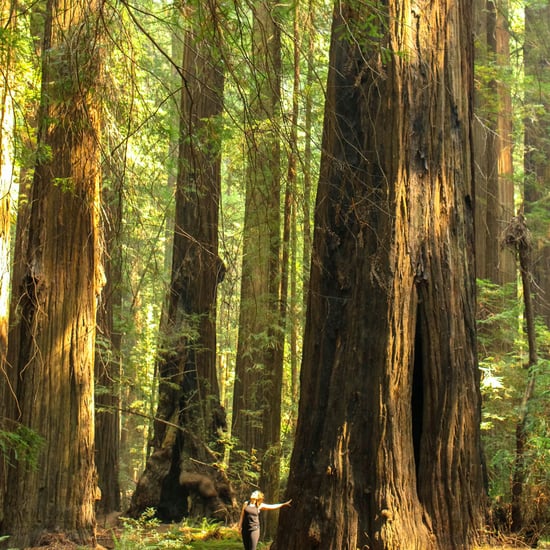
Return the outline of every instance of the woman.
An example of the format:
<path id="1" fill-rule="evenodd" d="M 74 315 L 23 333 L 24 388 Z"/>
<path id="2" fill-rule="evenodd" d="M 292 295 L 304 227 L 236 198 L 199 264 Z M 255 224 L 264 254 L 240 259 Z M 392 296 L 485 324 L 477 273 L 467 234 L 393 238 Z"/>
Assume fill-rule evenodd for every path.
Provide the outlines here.
<path id="1" fill-rule="evenodd" d="M 249 500 L 244 503 L 240 516 L 239 525 L 245 550 L 256 550 L 260 535 L 260 523 L 259 514 L 262 509 L 271 510 L 279 509 L 284 506 L 290 506 L 291 499 L 283 503 L 269 504 L 263 502 L 264 496 L 262 492 L 258 491 L 254 491 L 251 495 Z"/>

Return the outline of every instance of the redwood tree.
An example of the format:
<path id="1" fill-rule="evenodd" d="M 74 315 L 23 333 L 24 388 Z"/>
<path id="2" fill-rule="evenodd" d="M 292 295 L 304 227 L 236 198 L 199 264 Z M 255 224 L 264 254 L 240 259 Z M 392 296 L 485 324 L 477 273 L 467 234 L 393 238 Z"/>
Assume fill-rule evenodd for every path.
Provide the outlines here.
<path id="1" fill-rule="evenodd" d="M 250 99 L 245 116 L 247 160 L 245 217 L 243 235 L 243 249 L 238 346 L 237 350 L 233 404 L 232 435 L 238 439 L 238 447 L 251 455 L 255 454 L 260 466 L 260 482 L 269 499 L 277 499 L 279 483 L 280 432 L 282 373 L 282 335 L 280 294 L 281 274 L 281 215 L 280 136 L 278 132 L 280 119 L 281 42 L 277 5 L 270 0 L 263 0 L 253 5 L 253 13 Z"/>
<path id="2" fill-rule="evenodd" d="M 4 407 L 12 426 L 20 425 L 42 437 L 44 441 L 35 470 L 13 456 L 7 474 L 7 486 L 1 532 L 11 535 L 9 542 L 15 547 L 35 544 L 44 530 L 61 530 L 78 543 L 89 543 L 94 537 L 95 517 L 96 475 L 94 463 L 93 374 L 96 304 L 102 281 L 98 255 L 99 171 L 99 131 L 98 86 L 101 81 L 100 46 L 101 2 L 67 2 L 48 1 L 44 17 L 44 29 L 41 103 L 35 168 L 31 194 L 27 245 L 23 253 L 21 274 L 13 283 L 13 301 L 17 308 L 12 330 L 16 335 L 8 346 L 8 374 L 11 384 Z"/>
<path id="3" fill-rule="evenodd" d="M 185 32 L 180 121 L 180 138 L 171 280 L 161 325 L 161 347 L 158 360 L 159 380 L 159 400 L 154 429 L 153 450 L 132 499 L 130 514 L 137 515 L 147 507 L 156 507 L 158 516 L 166 520 L 181 520 L 183 516 L 229 518 L 233 511 L 232 493 L 227 478 L 218 466 L 223 449 L 215 444 L 226 427 L 225 412 L 221 406 L 216 367 L 216 302 L 217 286 L 223 279 L 225 268 L 218 255 L 218 214 L 221 178 L 220 165 L 220 120 L 223 104 L 224 75 L 218 48 L 220 25 L 217 0 L 197 4 L 191 11 L 193 24 Z"/>
<path id="4" fill-rule="evenodd" d="M 0 73 L 0 399 L 2 399 L 2 391 L 6 360 L 9 312 L 10 254 L 10 240 L 12 204 L 11 196 L 13 165 L 13 149 L 12 145 L 14 124 L 13 107 L 12 103 L 13 51 L 11 44 L 11 32 L 15 25 L 15 6 L 13 2 L 3 2 L 0 8 L 0 27 L 4 31 L 0 38 L 0 65 L 2 69 Z M 4 476 L 0 475 L 0 521 L 2 517 L 2 510 L 5 488 L 2 481 Z M 4 429 L 4 424 L 0 405 L 0 430 Z"/>
<path id="5" fill-rule="evenodd" d="M 473 262 L 473 174 L 470 134 L 472 82 L 471 4 L 468 0 L 424 2 L 421 9 L 407 0 L 368 3 L 340 2 L 334 12 L 321 168 L 316 210 L 312 266 L 302 369 L 299 417 L 288 488 L 293 507 L 282 512 L 276 540 L 277 549 L 355 550 L 358 546 L 374 549 L 446 549 L 470 547 L 480 519 L 484 497 L 479 427 L 480 399 L 475 343 L 475 272 Z"/>
<path id="6" fill-rule="evenodd" d="M 9 268 L 10 228 L 13 163 L 13 142 L 14 119 L 12 100 L 13 63 L 13 57 L 12 32 L 15 27 L 15 4 L 11 2 L 3 2 L 0 8 L 0 24 L 4 34 L 0 38 L 0 65 L 2 69 L 0 73 L 0 369 L 3 368 L 7 346 L 7 337 L 9 301 Z"/>
<path id="7" fill-rule="evenodd" d="M 511 530 L 522 533 L 529 543 L 534 533 L 537 538 L 538 507 L 532 505 L 543 495 L 538 488 L 528 489 L 528 477 L 530 441 L 530 416 L 537 378 L 542 374 L 542 369 L 537 368 L 538 355 L 536 341 L 535 318 L 539 317 L 546 326 L 550 327 L 550 245 L 548 237 L 548 219 L 549 215 L 548 198 L 550 171 L 550 149 L 548 139 L 550 128 L 550 78 L 546 67 L 550 59 L 549 36 L 550 2 L 545 1 L 527 4 L 525 12 L 525 27 L 524 52 L 526 81 L 525 96 L 526 109 L 524 143 L 524 200 L 523 207 L 507 233 L 508 242 L 517 250 L 522 280 L 525 310 L 525 328 L 529 346 L 528 360 L 525 366 L 525 387 L 521 403 L 517 410 L 515 458 L 511 487 Z M 510 239 L 510 230 L 516 233 L 515 238 Z"/>
<path id="8" fill-rule="evenodd" d="M 98 474 L 98 485 L 102 494 L 97 509 L 105 514 L 121 509 L 119 470 L 121 437 L 120 422 L 121 398 L 120 394 L 121 366 L 121 345 L 122 335 L 116 324 L 116 314 L 120 312 L 122 300 L 122 257 L 120 245 L 120 239 L 122 223 L 122 178 L 120 174 L 123 160 L 115 148 L 104 171 L 109 184 L 103 187 L 101 195 L 102 213 L 102 231 L 104 243 L 103 261 L 105 277 L 105 285 L 98 305 L 97 318 L 97 329 L 98 333 L 95 358 L 95 457 Z"/>
<path id="9" fill-rule="evenodd" d="M 515 282 L 517 274 L 514 257 L 508 248 L 501 246 L 504 230 L 514 214 L 514 189 L 512 159 L 512 115 L 511 94 L 507 70 L 510 65 L 510 34 L 508 30 L 508 0 L 475 0 L 474 4 L 474 29 L 476 40 L 476 64 L 475 115 L 473 127 L 475 176 L 476 186 L 475 216 L 476 230 L 476 276 L 498 283 Z"/>
<path id="10" fill-rule="evenodd" d="M 550 179 L 550 149 L 548 141 L 548 133 L 550 129 L 550 78 L 547 68 L 550 57 L 550 49 L 548 40 L 550 16 L 550 2 L 545 1 L 527 5 L 525 15 L 525 30 L 524 51 L 526 82 L 526 94 L 525 103 L 527 111 L 525 118 L 525 144 L 524 167 L 525 178 L 524 191 L 524 204 L 527 220 L 534 239 L 533 252 L 533 276 L 539 290 L 535 299 L 535 311 L 550 327 L 550 246 L 548 242 L 548 183 Z"/>

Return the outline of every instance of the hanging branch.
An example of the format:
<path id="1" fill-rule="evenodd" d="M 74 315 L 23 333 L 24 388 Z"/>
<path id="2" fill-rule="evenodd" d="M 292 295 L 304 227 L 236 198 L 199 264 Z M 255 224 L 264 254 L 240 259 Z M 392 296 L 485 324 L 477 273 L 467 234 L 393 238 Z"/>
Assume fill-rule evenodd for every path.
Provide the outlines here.
<path id="1" fill-rule="evenodd" d="M 531 253 L 532 247 L 531 238 L 524 215 L 520 213 L 512 219 L 505 231 L 504 240 L 504 245 L 514 249 L 518 254 L 523 290 L 526 326 L 528 341 L 528 363 L 524 366 L 527 370 L 527 382 L 518 415 L 516 427 L 516 455 L 514 465 L 512 485 L 512 503 L 511 507 L 512 531 L 517 532 L 522 529 L 524 520 L 523 515 L 522 500 L 523 488 L 525 480 L 525 461 L 524 457 L 527 438 L 527 420 L 529 403 L 534 394 L 536 377 L 534 367 L 538 360 L 536 347 L 535 320 L 531 287 L 532 278 L 531 267 Z"/>

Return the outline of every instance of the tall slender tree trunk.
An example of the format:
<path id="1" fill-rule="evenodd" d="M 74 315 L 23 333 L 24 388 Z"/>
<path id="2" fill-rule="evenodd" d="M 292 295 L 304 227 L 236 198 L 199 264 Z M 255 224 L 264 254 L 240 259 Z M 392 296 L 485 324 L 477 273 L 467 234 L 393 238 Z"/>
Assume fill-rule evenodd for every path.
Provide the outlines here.
<path id="1" fill-rule="evenodd" d="M 11 42 L 16 19 L 14 2 L 4 1 L 0 7 L 0 28 L 4 30 L 0 41 L 0 65 L 2 69 L 0 73 L 0 376 L 4 367 L 7 345 L 9 309 L 10 261 L 10 236 L 13 184 L 13 175 L 14 165 L 13 160 L 14 116 L 12 100 L 13 64 L 13 46 Z"/>
<path id="2" fill-rule="evenodd" d="M 526 475 L 526 450 L 528 439 L 528 408 L 534 395 L 536 379 L 534 368 L 538 362 L 535 325 L 535 312 L 532 289 L 532 263 L 531 259 L 532 247 L 532 240 L 524 216 L 520 214 L 512 220 L 506 232 L 506 244 L 516 252 L 519 262 L 522 284 L 524 304 L 524 314 L 528 344 L 528 361 L 525 368 L 527 374 L 525 388 L 519 410 L 516 426 L 516 443 L 514 467 L 512 475 L 511 500 L 511 527 L 514 532 L 520 532 L 526 527 L 525 520 L 525 513 L 526 505 L 524 492 Z"/>
<path id="3" fill-rule="evenodd" d="M 30 212 L 31 166 L 30 161 L 18 169 L 18 192 L 16 209 L 15 236 L 9 267 L 6 263 L 6 269 L 9 269 L 9 282 L 23 280 L 25 269 L 25 253 L 27 249 Z M 13 397 L 13 390 L 17 384 L 17 373 L 12 369 L 4 368 L 0 374 L 0 417 L 5 430 L 18 429 L 9 420 L 8 410 Z M 2 153 L 2 177 L 11 180 L 13 167 L 9 167 L 11 160 L 3 155 L 12 155 L 10 140 L 19 136 L 22 146 L 30 150 L 35 146 L 31 142 L 33 132 L 26 132 L 10 134 L 8 118 L 3 122 L 2 137 L 7 148 Z M 15 12 L 15 3 L 2 5 L 8 10 L 4 16 L 9 17 L 2 26 L 6 31 L 3 36 L 8 46 L 5 52 L 6 82 L 10 85 L 16 75 L 12 73 L 15 61 L 13 57 L 14 49 L 9 47 L 13 38 L 12 31 L 16 29 Z M 40 58 L 42 45 L 39 36 L 43 31 L 43 8 L 45 4 L 43 0 L 32 6 L 29 16 L 30 28 L 33 38 L 33 46 L 37 55 L 36 64 Z M 28 128 L 36 129 L 38 110 L 38 101 L 31 99 L 22 106 L 27 116 L 26 124 Z M 6 358 L 8 339 L 13 349 L 19 349 L 19 333 L 7 327 L 9 332 L 6 336 L 3 362 Z M 2 485 L 7 479 L 6 470 L 8 464 L 4 461 L 0 465 L 0 523 L 2 514 L 2 499 L 7 491 Z M 17 317 L 15 300 L 9 299 L 9 320 Z M 9 289 L 5 271 L 2 292 L 8 293 Z M 8 252 L 8 234 L 6 232 L 4 244 L 6 253 Z M 3 222 L 7 224 L 9 220 L 6 209 Z M 6 98 L 9 104 L 11 92 Z M 7 203 L 3 204 L 7 208 Z"/>
<path id="4" fill-rule="evenodd" d="M 3 2 L 0 8 L 0 27 L 5 32 L 0 39 L 0 65 L 2 69 L 0 73 L 0 400 L 6 400 L 2 396 L 3 389 L 9 390 L 6 377 L 6 359 L 8 338 L 10 280 L 10 237 L 12 208 L 13 158 L 13 143 L 14 117 L 12 101 L 13 51 L 11 44 L 11 32 L 15 27 L 16 16 L 13 2 Z M 0 522 L 3 514 L 3 501 L 6 488 L 4 484 L 6 477 L 0 473 Z M 7 429 L 2 420 L 4 415 L 0 404 L 0 429 Z"/>
<path id="5" fill-rule="evenodd" d="M 550 148 L 548 142 L 548 134 L 550 130 L 550 76 L 547 69 L 550 58 L 549 34 L 550 22 L 550 3 L 545 1 L 527 6 L 525 12 L 525 39 L 524 48 L 525 70 L 527 81 L 530 85 L 526 88 L 525 102 L 531 109 L 525 120 L 525 145 L 524 168 L 525 179 L 524 196 L 524 210 L 533 240 L 532 261 L 534 278 L 539 289 L 538 296 L 534 305 L 536 315 L 540 315 L 550 327 L 550 247 L 548 243 L 548 228 L 549 210 L 547 198 L 550 184 Z"/>
<path id="6" fill-rule="evenodd" d="M 180 520 L 185 516 L 230 519 L 234 506 L 231 490 L 224 472 L 216 466 L 222 459 L 223 448 L 217 444 L 222 431 L 226 429 L 225 412 L 221 406 L 216 367 L 216 296 L 218 284 L 223 280 L 225 268 L 218 255 L 218 213 L 221 183 L 220 162 L 220 131 L 224 77 L 219 51 L 210 43 L 218 37 L 220 22 L 217 1 L 203 3 L 194 16 L 195 27 L 186 30 L 183 60 L 179 158 L 171 281 L 161 328 L 162 342 L 158 363 L 160 384 L 152 454 L 132 498 L 130 513 L 136 515 L 152 505 L 163 520 Z"/>
<path id="7" fill-rule="evenodd" d="M 281 259 L 280 150 L 279 139 L 281 51 L 280 46 L 280 30 L 277 22 L 276 5 L 269 0 L 255 3 L 253 10 L 253 79 L 250 103 L 246 116 L 248 165 L 247 172 L 239 331 L 234 391 L 232 433 L 239 441 L 239 446 L 249 453 L 256 453 L 261 468 L 260 484 L 270 500 L 277 499 L 279 487 L 280 433 L 282 374 L 280 301 Z"/>
<path id="8" fill-rule="evenodd" d="M 121 394 L 120 389 L 122 371 L 121 360 L 121 349 L 122 335 L 115 322 L 116 315 L 120 312 L 122 301 L 121 285 L 122 281 L 122 262 L 120 250 L 120 239 L 122 223 L 122 182 L 121 171 L 124 161 L 116 152 L 114 158 L 119 161 L 107 166 L 108 179 L 113 187 L 102 189 L 102 200 L 104 248 L 103 260 L 105 275 L 105 285 L 98 305 L 97 326 L 98 333 L 96 345 L 95 366 L 95 432 L 96 462 L 101 499 L 97 507 L 104 515 L 121 509 L 121 499 L 119 475 L 121 434 L 120 429 Z"/>
<path id="9" fill-rule="evenodd" d="M 471 2 L 465 0 L 424 3 L 420 11 L 412 3 L 394 0 L 372 4 L 339 3 L 334 13 L 320 179 L 317 201 L 310 287 L 303 356 L 299 418 L 287 493 L 293 508 L 282 511 L 275 545 L 277 549 L 354 550 L 361 546 L 373 549 L 447 550 L 471 547 L 484 502 L 479 424 L 480 420 L 479 376 L 476 362 L 475 277 L 473 262 L 473 171 L 470 135 L 472 79 Z M 379 25 L 375 33 L 364 21 Z"/>
<path id="10" fill-rule="evenodd" d="M 474 5 L 475 11 L 476 53 L 478 76 L 475 97 L 476 103 L 473 129 L 476 188 L 476 260 L 477 276 L 498 283 L 514 282 L 516 278 L 516 268 L 514 258 L 509 249 L 500 246 L 505 229 L 514 214 L 514 191 L 512 159 L 512 127 L 511 94 L 503 73 L 509 64 L 509 33 L 507 29 L 507 0 L 475 0 Z"/>
<path id="11" fill-rule="evenodd" d="M 540 317 L 550 327 L 550 247 L 548 243 L 548 219 L 550 214 L 547 201 L 550 177 L 550 148 L 548 144 L 548 133 L 550 129 L 550 77 L 546 68 L 550 60 L 550 49 L 548 44 L 550 16 L 550 1 L 526 5 L 525 14 L 525 34 L 524 51 L 526 82 L 525 102 L 531 110 L 525 118 L 524 193 L 524 207 L 511 226 L 508 243 L 513 245 L 518 254 L 525 306 L 525 321 L 529 347 L 529 359 L 525 369 L 525 391 L 519 408 L 516 429 L 516 450 L 511 491 L 512 495 L 512 531 L 528 534 L 532 527 L 531 521 L 538 519 L 529 516 L 529 498 L 525 491 L 529 436 L 529 405 L 535 393 L 537 353 L 535 330 L 535 317 Z"/>
<path id="12" fill-rule="evenodd" d="M 312 133 L 313 111 L 313 95 L 311 91 L 314 83 L 315 45 L 314 10 L 314 0 L 308 0 L 307 10 L 304 27 L 306 31 L 307 41 L 305 89 L 306 88 L 304 111 L 305 138 L 304 151 L 304 175 L 303 198 L 303 243 L 302 270 L 304 295 L 303 310 L 305 311 L 307 307 L 312 242 L 311 219 L 312 210 L 311 206 L 312 196 L 312 143 L 313 137 Z"/>
<path id="13" fill-rule="evenodd" d="M 500 251 L 497 257 L 497 271 L 490 279 L 503 283 L 514 283 L 517 279 L 517 268 L 514 256 L 510 251 L 501 246 L 495 246 L 495 238 L 497 243 L 501 242 L 507 226 L 515 211 L 515 195 L 513 175 L 513 131 L 512 108 L 512 95 L 509 82 L 506 77 L 510 63 L 509 0 L 496 0 L 491 6 L 495 18 L 494 43 L 497 67 L 500 72 L 492 85 L 498 102 L 497 123 L 496 128 L 497 146 L 496 150 L 498 181 L 495 232 L 490 238 L 489 245 Z"/>
<path id="14" fill-rule="evenodd" d="M 292 108 L 289 149 L 287 186 L 293 191 L 289 201 L 285 200 L 285 205 L 290 202 L 289 222 L 290 228 L 289 232 L 290 262 L 290 289 L 288 305 L 288 310 L 290 321 L 289 346 L 290 380 L 290 395 L 292 403 L 296 403 L 298 398 L 298 371 L 299 367 L 298 356 L 298 335 L 302 324 L 298 314 L 298 287 L 297 282 L 298 276 L 297 269 L 297 207 L 298 187 L 300 180 L 298 176 L 299 146 L 298 134 L 299 126 L 301 87 L 301 82 L 302 10 L 301 1 L 296 1 L 294 8 L 293 33 L 293 65 L 294 71 L 292 101 Z"/>
<path id="15" fill-rule="evenodd" d="M 24 274 L 13 283 L 13 301 L 18 307 L 14 330 L 18 332 L 17 346 L 8 346 L 8 362 L 13 382 L 8 411 L 12 423 L 24 425 L 44 439 L 36 470 L 30 470 L 25 462 L 14 460 L 9 470 L 1 531 L 11 535 L 10 544 L 23 547 L 36 543 L 44 530 L 61 530 L 78 543 L 90 543 L 94 536 L 95 519 L 96 473 L 94 463 L 93 372 L 96 307 L 101 281 L 99 258 L 99 131 L 98 86 L 100 82 L 100 35 L 98 23 L 102 5 L 98 2 L 60 4 L 50 0 L 45 15 L 41 107 L 39 118 L 38 151 L 32 187 L 27 249 L 24 253 Z"/>
<path id="16" fill-rule="evenodd" d="M 296 41 L 302 44 L 301 35 L 305 36 L 306 50 L 306 66 L 304 100 L 304 131 L 305 135 L 302 167 L 303 171 L 303 183 L 301 199 L 302 211 L 302 245 L 301 272 L 302 302 L 299 308 L 301 326 L 304 321 L 309 289 L 309 281 L 312 241 L 311 218 L 312 214 L 312 168 L 313 158 L 312 149 L 313 137 L 312 133 L 313 121 L 313 96 L 312 89 L 314 85 L 315 63 L 315 39 L 316 31 L 314 27 L 314 4 L 312 0 L 308 0 L 305 10 L 300 10 L 300 2 L 297 2 L 295 17 L 295 33 L 300 33 L 300 39 Z M 299 395 L 299 381 L 300 371 L 298 362 L 291 358 L 291 388 L 292 402 L 297 404 Z M 296 418 L 293 418 L 293 427 L 295 428 Z"/>

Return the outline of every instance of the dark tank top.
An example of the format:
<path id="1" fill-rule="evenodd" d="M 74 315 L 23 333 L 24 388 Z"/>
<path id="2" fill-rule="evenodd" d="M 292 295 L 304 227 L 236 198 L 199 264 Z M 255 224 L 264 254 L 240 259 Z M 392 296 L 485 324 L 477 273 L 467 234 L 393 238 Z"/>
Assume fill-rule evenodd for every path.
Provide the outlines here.
<path id="1" fill-rule="evenodd" d="M 259 518 L 260 510 L 256 505 L 247 504 L 244 511 L 243 526 L 243 531 L 249 531 L 249 532 L 257 530 L 260 528 L 260 522 Z"/>

